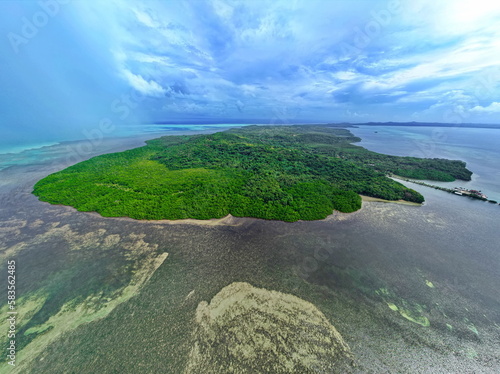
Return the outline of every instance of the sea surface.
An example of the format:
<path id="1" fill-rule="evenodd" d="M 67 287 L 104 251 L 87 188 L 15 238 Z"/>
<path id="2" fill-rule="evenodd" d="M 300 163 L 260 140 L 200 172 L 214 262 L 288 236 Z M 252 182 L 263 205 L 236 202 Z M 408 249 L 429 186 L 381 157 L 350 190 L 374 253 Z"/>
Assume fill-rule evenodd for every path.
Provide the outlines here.
<path id="1" fill-rule="evenodd" d="M 358 126 L 349 130 L 363 140 L 356 144 L 380 153 L 402 156 L 408 156 L 428 158 L 441 158 L 461 160 L 466 162 L 467 168 L 473 172 L 471 181 L 442 182 L 428 181 L 427 183 L 450 188 L 457 187 L 480 190 L 492 199 L 500 202 L 500 129 L 471 128 L 463 127 L 426 127 L 404 126 Z"/>
<path id="2" fill-rule="evenodd" d="M 29 143 L 21 143 L 11 144 L 3 143 L 0 139 L 0 170 L 10 166 L 27 165 L 35 163 L 41 160 L 57 160 L 61 156 L 61 152 L 66 154 L 69 162 L 75 163 L 84 160 L 96 150 L 100 145 L 105 143 L 109 144 L 117 139 L 123 139 L 125 143 L 134 138 L 145 140 L 168 135 L 195 134 L 206 134 L 225 130 L 229 128 L 247 126 L 247 124 L 145 124 L 141 125 L 135 125 L 121 126 L 117 128 L 110 134 L 105 134 L 99 133 L 99 136 L 93 135 L 87 138 L 82 135 L 82 139 L 74 141 L 69 141 L 61 139 L 56 139 L 51 142 L 44 141 L 37 144 Z"/>
<path id="3" fill-rule="evenodd" d="M 209 302 L 222 288 L 234 282 L 248 282 L 254 286 L 291 294 L 313 303 L 338 330 L 352 350 L 356 361 L 354 373 L 500 373 L 500 248 L 499 206 L 404 182 L 425 195 L 426 203 L 420 206 L 365 201 L 361 210 L 350 214 L 336 213 L 321 221 L 287 223 L 246 218 L 237 218 L 209 225 L 194 222 L 140 221 L 124 218 L 108 218 L 38 201 L 31 191 L 38 180 L 79 160 L 102 154 L 138 147 L 157 133 L 136 133 L 128 137 L 108 138 L 89 146 L 89 140 L 57 144 L 6 156 L 0 169 L 0 278 L 7 279 L 6 261 L 15 258 L 19 307 L 18 366 L 13 370 L 0 360 L 0 373 L 55 373 L 59 372 L 98 373 L 183 372 L 190 351 L 197 306 L 204 301 Z M 492 197 L 499 194 L 498 174 L 494 173 L 499 155 L 495 148 L 500 130 L 470 129 L 421 129 L 360 127 L 351 131 L 364 139 L 360 144 L 371 150 L 392 154 L 463 159 L 476 175 L 472 182 Z M 0 292 L 0 308 L 3 315 L 7 298 L 5 289 Z M 309 372 L 326 374 L 321 368 L 311 367 Z"/>
<path id="4" fill-rule="evenodd" d="M 26 150 L 36 149 L 58 144 L 65 142 L 69 143 L 82 140 L 91 140 L 95 143 L 96 139 L 86 139 L 87 137 L 114 138 L 141 136 L 147 134 L 160 136 L 169 134 L 172 135 L 190 133 L 200 133 L 217 131 L 221 131 L 233 127 L 247 126 L 249 124 L 143 124 L 139 125 L 123 125 L 115 127 L 112 131 L 108 133 L 98 132 L 97 136 L 93 129 L 82 130 L 81 134 L 75 136 L 71 139 L 58 139 L 54 138 L 49 141 L 46 139 L 37 143 L 7 142 L 0 138 L 0 155 L 21 153 Z"/>

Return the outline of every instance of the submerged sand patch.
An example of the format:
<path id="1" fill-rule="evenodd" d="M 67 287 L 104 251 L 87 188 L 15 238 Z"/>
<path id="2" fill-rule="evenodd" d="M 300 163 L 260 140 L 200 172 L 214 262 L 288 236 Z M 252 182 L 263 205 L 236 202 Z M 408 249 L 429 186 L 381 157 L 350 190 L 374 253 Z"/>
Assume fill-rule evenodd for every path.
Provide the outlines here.
<path id="1" fill-rule="evenodd" d="M 314 305 L 295 296 L 265 289 L 256 288 L 247 283 L 236 282 L 225 287 L 208 303 L 204 301 L 200 302 L 196 310 L 194 340 L 188 363 L 185 370 L 185 374 L 204 373 L 315 373 L 319 372 L 338 373 L 350 373 L 353 365 L 353 357 L 349 347 L 335 328 Z"/>
<path id="2" fill-rule="evenodd" d="M 77 293 L 46 319 L 38 324 L 31 323 L 31 319 L 44 307 L 50 295 L 54 290 L 54 282 L 45 281 L 38 290 L 30 292 L 20 297 L 16 301 L 17 321 L 17 334 L 32 337 L 27 345 L 17 351 L 17 363 L 15 368 L 4 366 L 0 368 L 0 373 L 21 373 L 26 372 L 34 360 L 45 358 L 43 351 L 52 343 L 59 339 L 65 334 L 84 324 L 105 318 L 118 306 L 139 293 L 142 288 L 168 257 L 168 252 L 158 252 L 158 245 L 144 241 L 146 235 L 130 233 L 130 235 L 108 234 L 106 229 L 100 229 L 84 233 L 76 232 L 70 224 L 59 227 L 54 227 L 28 241 L 22 242 L 7 249 L 5 253 L 0 254 L 0 259 L 9 258 L 28 248 L 38 247 L 47 242 L 63 243 L 69 248 L 68 252 L 78 253 L 80 261 L 87 257 L 93 257 L 97 262 L 106 257 L 101 254 L 116 251 L 126 260 L 122 266 L 108 269 L 102 267 L 103 272 L 108 272 L 111 280 L 128 266 L 133 268 L 132 275 L 126 283 L 121 284 L 114 290 L 106 292 L 102 288 L 98 288 L 83 299 Z M 72 278 L 70 273 L 75 269 L 68 271 L 62 271 L 52 274 L 51 278 L 58 279 L 62 282 L 70 282 Z M 21 328 L 29 323 L 33 324 L 22 333 Z M 6 344 L 6 334 L 0 340 L 1 344 Z M 6 332 L 6 319 L 0 325 Z M 6 314 L 7 304 L 0 310 Z M 86 281 L 82 277 L 81 282 Z"/>

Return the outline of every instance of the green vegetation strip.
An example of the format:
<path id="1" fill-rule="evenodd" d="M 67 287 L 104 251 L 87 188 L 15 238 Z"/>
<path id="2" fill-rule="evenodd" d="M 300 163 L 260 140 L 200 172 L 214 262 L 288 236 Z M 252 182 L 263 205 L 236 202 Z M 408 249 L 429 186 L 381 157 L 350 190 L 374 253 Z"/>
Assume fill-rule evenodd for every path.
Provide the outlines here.
<path id="1" fill-rule="evenodd" d="M 326 126 L 249 126 L 209 135 L 169 136 L 149 141 L 146 146 L 124 152 L 99 156 L 48 176 L 35 185 L 34 192 L 42 201 L 72 206 L 81 211 L 95 211 L 104 216 L 113 217 L 126 216 L 137 219 L 203 219 L 220 218 L 228 215 L 288 221 L 323 219 L 334 211 L 353 212 L 361 207 L 360 194 L 390 200 L 403 200 L 420 203 L 424 201 L 423 195 L 385 176 L 390 173 L 437 180 L 470 179 L 471 172 L 466 169 L 464 162 L 439 159 L 423 159 L 382 155 L 351 144 L 360 140 L 352 135 L 348 130 Z"/>

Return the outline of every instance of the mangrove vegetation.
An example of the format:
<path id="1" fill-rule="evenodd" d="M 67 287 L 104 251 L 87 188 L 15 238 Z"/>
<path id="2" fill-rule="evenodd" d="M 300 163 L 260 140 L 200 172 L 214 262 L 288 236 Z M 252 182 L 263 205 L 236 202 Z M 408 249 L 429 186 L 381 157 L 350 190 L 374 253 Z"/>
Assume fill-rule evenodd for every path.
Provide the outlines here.
<path id="1" fill-rule="evenodd" d="M 446 181 L 457 179 L 470 180 L 471 173 L 462 161 L 390 156 L 369 151 L 353 144 L 360 140 L 347 130 L 326 125 L 297 125 L 293 126 L 249 126 L 208 135 L 167 136 L 148 141 L 146 146 L 123 152 L 98 156 L 48 176 L 35 185 L 34 192 L 41 200 L 54 204 L 70 205 L 81 211 L 95 211 L 104 216 L 113 217 L 126 216 L 137 219 L 201 219 L 220 218 L 227 215 L 289 221 L 323 219 L 334 211 L 353 212 L 361 207 L 360 194 L 389 200 L 403 200 L 419 203 L 425 201 L 421 194 L 387 177 L 389 173 L 412 178 Z"/>

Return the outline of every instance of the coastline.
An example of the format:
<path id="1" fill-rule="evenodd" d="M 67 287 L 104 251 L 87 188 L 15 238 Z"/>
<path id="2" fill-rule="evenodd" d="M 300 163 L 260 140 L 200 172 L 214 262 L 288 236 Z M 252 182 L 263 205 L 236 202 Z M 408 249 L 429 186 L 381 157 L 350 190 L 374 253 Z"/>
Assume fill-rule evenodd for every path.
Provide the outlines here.
<path id="1" fill-rule="evenodd" d="M 360 210 L 350 213 L 334 212 L 323 220 L 287 222 L 228 216 L 209 220 L 137 220 L 125 217 L 104 217 L 94 212 L 79 212 L 71 206 L 43 203 L 30 194 L 25 198 L 31 182 L 53 167 L 47 159 L 46 166 L 28 165 L 10 169 L 9 179 L 17 181 L 15 186 L 3 187 L 2 235 L 8 248 L 18 249 L 22 261 L 24 282 L 43 285 L 42 280 L 58 281 L 63 289 L 54 291 L 53 298 L 58 300 L 64 291 L 73 297 L 86 297 L 85 288 L 71 288 L 71 282 L 61 282 L 57 275 L 64 271 L 83 285 L 102 274 L 110 279 L 126 269 L 143 263 L 142 254 L 168 252 L 169 256 L 144 286 L 139 297 L 132 298 L 113 311 L 110 316 L 67 332 L 68 339 L 54 341 L 53 356 L 48 356 L 26 372 L 49 373 L 68 365 L 63 358 L 82 347 L 79 343 L 90 340 L 96 346 L 109 345 L 108 335 L 122 342 L 112 354 L 122 355 L 124 364 L 137 364 L 127 350 L 139 336 L 151 336 L 142 343 L 146 349 L 164 360 L 166 366 L 182 371 L 184 353 L 176 348 L 189 340 L 192 317 L 199 302 L 210 299 L 223 287 L 235 281 L 243 281 L 263 288 L 296 295 L 318 306 L 351 346 L 356 357 L 359 371 L 379 372 L 403 369 L 407 372 L 433 367 L 438 371 L 451 372 L 458 367 L 469 372 L 493 372 L 497 367 L 494 330 L 497 275 L 494 265 L 498 262 L 496 216 L 481 204 L 417 185 L 416 189 L 424 193 L 428 204 L 421 210 L 404 208 L 405 203 L 367 197 L 362 201 L 389 202 L 402 205 L 363 204 Z M 99 356 L 93 367 L 84 355 L 76 364 L 89 371 L 96 370 L 98 365 L 112 371 L 122 364 Z M 431 324 L 426 327 L 407 319 L 401 312 L 406 308 L 427 317 Z M 171 356 L 164 356 L 165 349 L 154 342 L 157 337 L 171 341 Z M 100 296 L 101 287 L 91 294 L 104 303 L 114 303 Z M 147 315 L 155 318 L 130 318 L 131 314 L 144 315 L 144 305 L 148 306 Z M 58 312 L 45 303 L 42 310 L 51 316 Z M 475 247 L 468 245 L 470 238 L 477 238 Z M 387 303 L 398 306 L 398 311 L 391 310 Z M 40 267 L 48 259 L 52 267 Z M 424 280 L 430 280 L 436 288 L 430 288 Z M 478 353 L 473 361 L 466 354 Z M 138 364 L 147 365 L 148 361 L 140 359 Z M 79 267 L 67 270 L 72 263 Z M 24 298 L 20 307 L 26 308 Z"/>
<path id="2" fill-rule="evenodd" d="M 500 201 L 500 175 L 498 169 L 499 158 L 498 145 L 500 141 L 500 131 L 494 128 L 450 127 L 382 126 L 360 126 L 349 130 L 354 134 L 362 139 L 358 145 L 375 152 L 407 157 L 443 158 L 453 160 L 461 160 L 466 162 L 466 167 L 473 172 L 471 181 L 456 181 L 459 185 L 467 189 L 480 190 L 487 195 L 489 199 Z M 453 187 L 454 183 L 434 181 L 424 181 L 424 182 L 447 188 Z"/>
<path id="3" fill-rule="evenodd" d="M 269 220 L 253 217 L 239 217 L 229 214 L 220 218 L 212 218 L 204 220 L 189 218 L 175 220 L 163 219 L 158 220 L 144 219 L 136 219 L 125 216 L 119 217 L 113 217 L 103 216 L 99 213 L 95 211 L 79 211 L 74 207 L 62 204 L 52 204 L 41 201 L 42 203 L 65 208 L 74 213 L 83 213 L 100 218 L 138 223 L 150 224 L 181 225 L 189 225 L 205 227 L 227 226 L 236 227 L 242 226 L 252 221 L 262 221 L 279 222 L 293 224 L 307 222 L 319 222 L 335 220 L 342 220 L 339 216 L 346 217 L 359 212 L 363 210 L 363 206 L 357 211 L 346 213 L 335 210 L 325 218 L 316 220 L 298 220 L 293 222 L 289 222 L 278 220 Z M 386 200 L 363 195 L 360 195 L 362 202 L 376 202 L 391 203 L 400 205 L 421 206 L 424 204 L 415 203 L 402 200 Z"/>
<path id="4" fill-rule="evenodd" d="M 280 220 L 269 220 L 261 218 L 251 217 L 239 217 L 229 214 L 221 218 L 213 218 L 205 220 L 202 220 L 190 218 L 174 220 L 164 219 L 157 220 L 143 219 L 136 219 L 125 216 L 119 217 L 111 217 L 103 216 L 99 213 L 94 211 L 90 212 L 82 211 L 77 210 L 73 207 L 61 204 L 51 204 L 43 201 L 42 203 L 69 209 L 73 213 L 84 213 L 97 218 L 122 221 L 135 223 L 157 225 L 189 225 L 203 227 L 217 227 L 221 226 L 232 227 L 240 227 L 255 221 L 278 222 L 288 224 L 294 224 L 308 222 L 325 222 L 333 220 L 343 220 L 338 217 L 346 217 L 362 211 L 363 207 L 356 211 L 347 213 L 342 212 L 335 210 L 325 218 L 316 220 L 298 220 L 293 222 L 289 222 Z M 378 199 L 381 201 L 394 203 L 394 201 Z M 403 200 L 401 203 L 397 202 L 396 203 L 405 205 Z M 407 203 L 410 204 L 420 205 L 415 203 Z"/>
<path id="5" fill-rule="evenodd" d="M 160 220 L 148 220 L 136 219 L 128 217 L 107 217 L 103 216 L 96 212 L 81 212 L 84 213 L 89 213 L 97 216 L 101 218 L 122 220 L 137 223 L 156 224 L 179 225 L 209 226 L 235 226 L 233 227 L 242 226 L 246 220 L 253 219 L 259 219 L 252 217 L 236 217 L 229 214 L 221 218 L 213 218 L 205 220 L 201 220 L 190 218 L 175 220 L 162 219 Z"/>
<path id="6" fill-rule="evenodd" d="M 371 196 L 360 195 L 362 199 L 362 201 L 367 202 L 377 202 L 392 203 L 405 205 L 418 206 L 422 206 L 423 204 L 405 201 L 406 200 L 387 200 L 379 198 L 369 197 Z"/>

